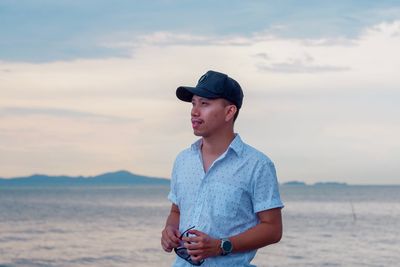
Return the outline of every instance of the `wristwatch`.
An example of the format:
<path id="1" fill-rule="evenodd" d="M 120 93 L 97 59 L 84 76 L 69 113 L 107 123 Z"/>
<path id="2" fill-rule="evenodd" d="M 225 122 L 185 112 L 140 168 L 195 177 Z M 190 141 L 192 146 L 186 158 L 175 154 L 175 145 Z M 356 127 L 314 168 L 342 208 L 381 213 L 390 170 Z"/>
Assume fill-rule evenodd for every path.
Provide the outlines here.
<path id="1" fill-rule="evenodd" d="M 222 250 L 222 254 L 220 255 L 225 256 L 229 254 L 232 252 L 233 248 L 232 242 L 228 239 L 226 238 L 225 238 L 221 239 L 220 249 L 221 248 Z"/>

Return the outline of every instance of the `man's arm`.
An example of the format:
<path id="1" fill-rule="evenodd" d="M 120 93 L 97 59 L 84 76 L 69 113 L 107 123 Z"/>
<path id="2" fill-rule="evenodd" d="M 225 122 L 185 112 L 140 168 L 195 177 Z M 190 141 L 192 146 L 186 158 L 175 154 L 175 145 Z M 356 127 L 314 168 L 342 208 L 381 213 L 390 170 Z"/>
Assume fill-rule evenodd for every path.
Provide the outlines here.
<path id="1" fill-rule="evenodd" d="M 259 224 L 240 234 L 229 238 L 232 243 L 233 247 L 233 252 L 242 252 L 246 251 L 260 248 L 271 244 L 279 242 L 282 236 L 282 223 L 281 208 L 277 208 L 269 210 L 262 211 L 257 214 L 260 221 Z"/>
<path id="2" fill-rule="evenodd" d="M 276 208 L 257 213 L 260 222 L 255 226 L 242 233 L 232 237 L 228 237 L 233 245 L 233 253 L 246 251 L 256 249 L 275 243 L 279 242 L 282 236 L 282 225 L 281 208 Z M 189 233 L 197 236 L 193 237 L 184 237 L 185 245 L 188 249 L 188 253 L 191 255 L 193 260 L 198 261 L 210 257 L 221 255 L 222 250 L 220 249 L 221 240 L 212 238 L 206 234 L 196 230 L 190 230 Z"/>
<path id="3" fill-rule="evenodd" d="M 161 243 L 161 244 L 163 248 L 166 252 L 171 252 L 173 248 L 178 247 L 180 243 L 179 236 L 180 236 L 179 227 L 180 215 L 180 211 L 178 206 L 174 204 L 172 204 L 169 216 L 168 216 L 165 227 L 162 232 Z"/>

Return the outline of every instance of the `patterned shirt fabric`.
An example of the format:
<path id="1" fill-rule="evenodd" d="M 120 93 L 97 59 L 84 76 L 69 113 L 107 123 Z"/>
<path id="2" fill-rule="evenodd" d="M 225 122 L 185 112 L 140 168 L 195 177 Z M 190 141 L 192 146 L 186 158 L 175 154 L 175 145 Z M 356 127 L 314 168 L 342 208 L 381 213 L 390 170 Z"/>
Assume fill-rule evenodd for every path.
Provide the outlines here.
<path id="1" fill-rule="evenodd" d="M 181 233 L 192 226 L 214 238 L 227 238 L 241 233 L 258 224 L 257 212 L 275 208 L 282 208 L 275 168 L 271 160 L 261 152 L 243 142 L 237 133 L 229 148 L 217 159 L 213 163 L 207 172 L 204 171 L 201 153 L 201 139 L 196 142 L 189 148 L 181 152 L 176 158 L 173 169 L 171 183 L 171 188 L 168 198 L 171 202 L 178 206 L 180 211 L 180 224 L 179 229 Z M 206 267 L 213 266 L 231 266 L 240 267 L 255 266 L 250 264 L 256 253 L 256 249 L 243 253 L 232 253 L 226 256 L 207 258 L 202 266 Z M 191 264 L 177 256 L 173 267 L 193 266 Z"/>

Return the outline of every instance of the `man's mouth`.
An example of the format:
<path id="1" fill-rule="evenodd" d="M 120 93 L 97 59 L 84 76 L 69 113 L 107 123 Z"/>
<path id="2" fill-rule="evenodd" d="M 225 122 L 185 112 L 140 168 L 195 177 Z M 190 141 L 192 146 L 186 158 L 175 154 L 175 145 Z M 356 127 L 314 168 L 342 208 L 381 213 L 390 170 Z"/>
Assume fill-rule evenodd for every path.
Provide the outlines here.
<path id="1" fill-rule="evenodd" d="M 194 128 L 198 128 L 203 122 L 203 120 L 199 119 L 193 119 L 191 120 L 192 124 L 193 129 Z"/>

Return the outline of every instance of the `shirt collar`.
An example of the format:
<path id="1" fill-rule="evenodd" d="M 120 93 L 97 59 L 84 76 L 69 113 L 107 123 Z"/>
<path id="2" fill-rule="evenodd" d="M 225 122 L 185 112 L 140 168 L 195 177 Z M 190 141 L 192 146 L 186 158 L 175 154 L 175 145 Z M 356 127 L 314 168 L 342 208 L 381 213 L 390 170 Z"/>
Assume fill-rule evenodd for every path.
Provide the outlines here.
<path id="1" fill-rule="evenodd" d="M 241 156 L 244 146 L 244 144 L 239 134 L 235 134 L 235 137 L 231 143 L 229 147 L 231 149 L 238 155 L 236 156 Z"/>
<path id="2" fill-rule="evenodd" d="M 202 143 L 202 139 L 199 139 L 191 145 L 191 150 L 194 151 L 199 151 L 200 149 L 200 147 Z"/>
<path id="3" fill-rule="evenodd" d="M 242 140 L 241 139 L 239 134 L 235 134 L 235 138 L 233 140 L 230 144 L 228 148 L 229 149 L 233 150 L 237 155 L 237 156 L 241 156 L 243 150 L 244 144 Z M 191 145 L 191 150 L 194 151 L 199 151 L 202 143 L 202 139 L 199 139 Z"/>

